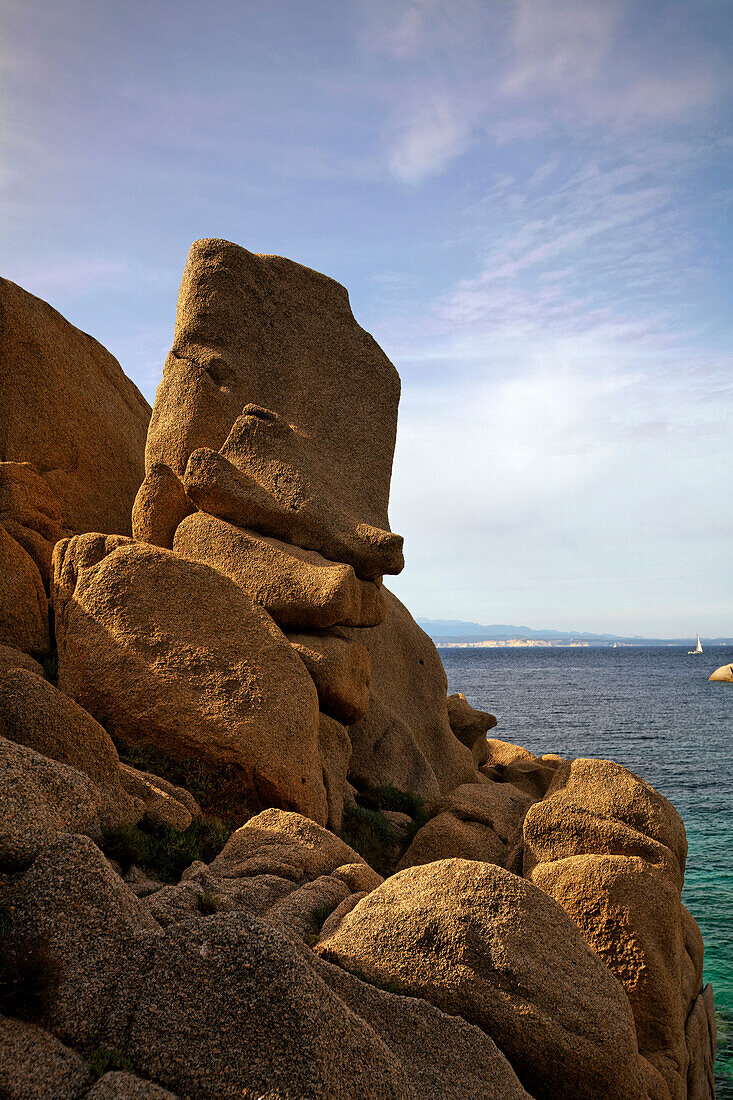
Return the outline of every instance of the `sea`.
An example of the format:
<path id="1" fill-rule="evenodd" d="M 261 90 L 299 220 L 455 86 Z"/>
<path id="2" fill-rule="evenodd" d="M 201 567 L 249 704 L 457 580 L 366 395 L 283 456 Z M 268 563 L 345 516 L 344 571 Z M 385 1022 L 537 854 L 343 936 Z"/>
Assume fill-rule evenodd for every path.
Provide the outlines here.
<path id="1" fill-rule="evenodd" d="M 618 647 L 440 648 L 440 654 L 448 676 L 449 692 L 463 692 L 472 705 L 495 714 L 500 722 L 492 735 L 523 746 L 536 754 L 555 752 L 566 758 L 597 757 L 618 761 L 653 785 L 673 803 L 685 821 L 689 847 L 683 901 L 701 927 L 705 945 L 704 979 L 713 985 L 718 1025 L 717 1100 L 733 1100 L 733 683 L 708 682 L 709 675 L 721 665 L 733 662 L 733 647 L 705 647 L 702 655 L 688 655 L 686 647 Z"/>

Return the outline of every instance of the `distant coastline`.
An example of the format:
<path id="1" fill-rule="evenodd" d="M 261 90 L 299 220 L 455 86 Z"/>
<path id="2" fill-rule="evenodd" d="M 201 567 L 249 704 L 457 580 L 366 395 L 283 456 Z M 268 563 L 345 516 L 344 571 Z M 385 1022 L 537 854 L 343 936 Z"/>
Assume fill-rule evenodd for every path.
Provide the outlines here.
<path id="1" fill-rule="evenodd" d="M 657 638 L 637 636 L 622 636 L 610 634 L 594 634 L 586 632 L 566 632 L 548 629 L 537 630 L 524 626 L 516 626 L 503 624 L 485 625 L 457 620 L 434 620 L 418 618 L 417 622 L 439 648 L 467 648 L 472 647 L 495 648 L 555 647 L 568 648 L 591 647 L 635 647 L 646 646 L 689 647 L 695 643 L 695 636 L 675 638 Z M 733 645 L 733 637 L 707 637 L 702 635 L 703 646 L 713 647 Z"/>
<path id="2" fill-rule="evenodd" d="M 437 648 L 525 648 L 529 647 L 560 648 L 586 648 L 590 647 L 609 648 L 624 648 L 658 646 L 673 648 L 684 648 L 690 643 L 683 641 L 648 640 L 618 642 L 573 640 L 564 641 L 541 639 L 495 639 L 458 641 L 432 638 Z M 716 641 L 708 643 L 711 647 L 733 645 L 732 640 Z"/>

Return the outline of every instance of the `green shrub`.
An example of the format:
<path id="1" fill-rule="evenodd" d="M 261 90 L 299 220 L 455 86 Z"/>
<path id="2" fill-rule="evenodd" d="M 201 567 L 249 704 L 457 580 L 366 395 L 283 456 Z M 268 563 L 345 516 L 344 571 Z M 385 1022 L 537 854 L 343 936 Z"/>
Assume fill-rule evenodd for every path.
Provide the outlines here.
<path id="1" fill-rule="evenodd" d="M 416 833 L 429 820 L 424 801 L 416 792 L 401 790 L 393 785 L 365 788 L 356 795 L 356 806 L 345 807 L 341 838 L 362 855 L 373 868 L 383 875 L 390 874 L 400 857 L 410 844 Z M 385 810 L 403 813 L 411 817 L 411 823 L 404 834 L 398 835 L 384 814 Z"/>
<path id="2" fill-rule="evenodd" d="M 214 894 L 210 891 L 206 890 L 200 896 L 198 900 L 198 907 L 200 912 L 204 915 L 210 915 L 216 913 L 221 906 L 221 900 L 219 896 Z"/>
<path id="3" fill-rule="evenodd" d="M 391 785 L 376 788 L 376 794 L 379 801 L 379 808 L 383 810 L 390 810 L 405 813 L 413 819 L 416 831 L 424 825 L 428 819 L 424 799 L 414 791 L 405 791 Z"/>
<path id="4" fill-rule="evenodd" d="M 323 903 L 315 908 L 312 914 L 312 918 L 317 927 L 321 928 L 327 919 L 334 910 L 334 905 L 327 903 Z"/>
<path id="5" fill-rule="evenodd" d="M 151 746 L 125 746 L 117 743 L 118 754 L 122 761 L 139 770 L 156 775 L 177 786 L 183 787 L 194 796 L 204 811 L 215 817 L 236 821 L 239 826 L 258 810 L 252 795 L 243 789 L 241 773 L 232 765 L 206 766 L 198 760 L 190 759 L 179 760 L 162 753 Z"/>
<path id="6" fill-rule="evenodd" d="M 145 822 L 127 829 L 109 834 L 104 838 L 102 846 L 106 855 L 120 863 L 125 873 L 133 863 L 158 875 L 163 882 L 178 882 L 183 871 L 194 861 L 211 862 L 224 846 L 233 829 L 230 825 L 216 818 L 204 817 L 192 823 L 184 832 L 162 826 L 154 826 Z"/>
<path id="7" fill-rule="evenodd" d="M 42 662 L 43 673 L 45 678 L 54 685 L 57 685 L 58 679 L 58 654 L 53 654 L 53 655 L 46 657 Z"/>
<path id="8" fill-rule="evenodd" d="M 122 1071 L 131 1072 L 135 1069 L 129 1059 L 120 1051 L 114 1048 L 109 1048 L 105 1046 L 99 1046 L 92 1054 L 89 1060 L 89 1065 L 92 1072 L 98 1079 L 107 1072 L 112 1071 Z"/>
<path id="9" fill-rule="evenodd" d="M 378 810 L 358 805 L 346 805 L 344 811 L 341 839 L 361 855 L 371 867 L 381 874 L 387 874 L 395 860 L 395 854 L 398 844 L 396 833 L 387 818 Z"/>

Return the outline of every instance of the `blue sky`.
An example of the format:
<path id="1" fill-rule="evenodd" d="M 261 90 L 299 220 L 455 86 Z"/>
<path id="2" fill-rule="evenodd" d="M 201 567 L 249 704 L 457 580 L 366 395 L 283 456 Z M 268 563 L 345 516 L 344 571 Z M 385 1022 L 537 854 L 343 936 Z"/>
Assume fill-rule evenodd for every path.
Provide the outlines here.
<path id="1" fill-rule="evenodd" d="M 393 528 L 406 536 L 407 568 L 392 586 L 417 615 L 626 633 L 733 635 L 732 287 L 731 75 L 733 7 L 727 0 L 517 0 L 211 1 L 0 0 L 0 271 L 52 304 L 111 349 L 151 402 L 171 339 L 178 282 L 188 246 L 198 236 L 223 236 L 256 251 L 284 254 L 332 275 L 348 287 L 355 314 L 394 360 L 404 381 L 391 510 Z"/>

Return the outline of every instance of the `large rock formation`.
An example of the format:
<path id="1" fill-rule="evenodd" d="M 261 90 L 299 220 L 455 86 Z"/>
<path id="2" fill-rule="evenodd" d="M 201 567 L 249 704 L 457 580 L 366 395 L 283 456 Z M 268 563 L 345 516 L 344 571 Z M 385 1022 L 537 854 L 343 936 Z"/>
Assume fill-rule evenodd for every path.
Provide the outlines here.
<path id="1" fill-rule="evenodd" d="M 317 946 L 318 954 L 373 982 L 403 994 L 424 998 L 451 1015 L 459 1015 L 488 1033 L 511 1062 L 520 1079 L 537 1100 L 573 1096 L 587 1100 L 646 1100 L 631 1012 L 620 987 L 583 940 L 576 927 L 544 893 L 519 877 L 489 864 L 463 860 L 448 860 L 402 871 L 372 892 L 345 916 L 335 933 Z"/>
<path id="2" fill-rule="evenodd" d="M 146 449 L 147 475 L 134 504 L 133 523 L 135 537 L 223 573 L 283 629 L 316 686 L 321 713 L 321 734 L 329 730 L 331 751 L 321 754 L 333 821 L 340 821 L 340 808 L 349 797 L 343 756 L 357 787 L 392 784 L 431 799 L 478 777 L 471 753 L 451 730 L 443 670 L 435 647 L 402 606 L 381 585 L 382 574 L 402 568 L 401 539 L 390 532 L 387 511 L 400 382 L 392 364 L 352 317 L 345 289 L 324 276 L 279 257 L 256 256 L 226 241 L 196 241 L 189 254 L 180 290 L 174 342 L 156 398 Z M 281 790 L 280 804 L 305 808 Z M 350 728 L 341 738 L 326 718 Z"/>
<path id="3" fill-rule="evenodd" d="M 143 455 L 150 410 L 145 400 L 111 355 L 101 344 L 69 323 L 48 304 L 5 279 L 0 279 L 0 404 L 4 412 L 0 424 L 0 461 L 30 462 L 49 485 L 60 505 L 65 527 L 76 532 L 93 530 L 130 534 L 130 510 L 143 475 Z"/>
<path id="4" fill-rule="evenodd" d="M 401 539 L 389 530 L 387 507 L 399 385 L 394 367 L 352 317 L 343 287 L 286 259 L 256 256 L 224 241 L 195 243 L 184 272 L 175 336 L 149 430 L 147 472 L 133 505 L 133 540 L 125 534 L 146 411 L 108 353 L 25 292 L 0 283 L 0 321 L 9 337 L 1 393 L 21 398 L 0 441 L 0 513 L 0 1092 L 12 1100 L 45 1095 L 71 1100 L 286 1097 L 290 1100 L 712 1100 L 715 1033 L 712 990 L 703 986 L 703 937 L 680 900 L 687 851 L 683 824 L 672 806 L 642 780 L 610 761 L 565 760 L 485 736 L 497 720 L 448 689 L 438 650 L 381 580 L 402 565 Z M 102 530 L 62 538 L 91 524 Z"/>

